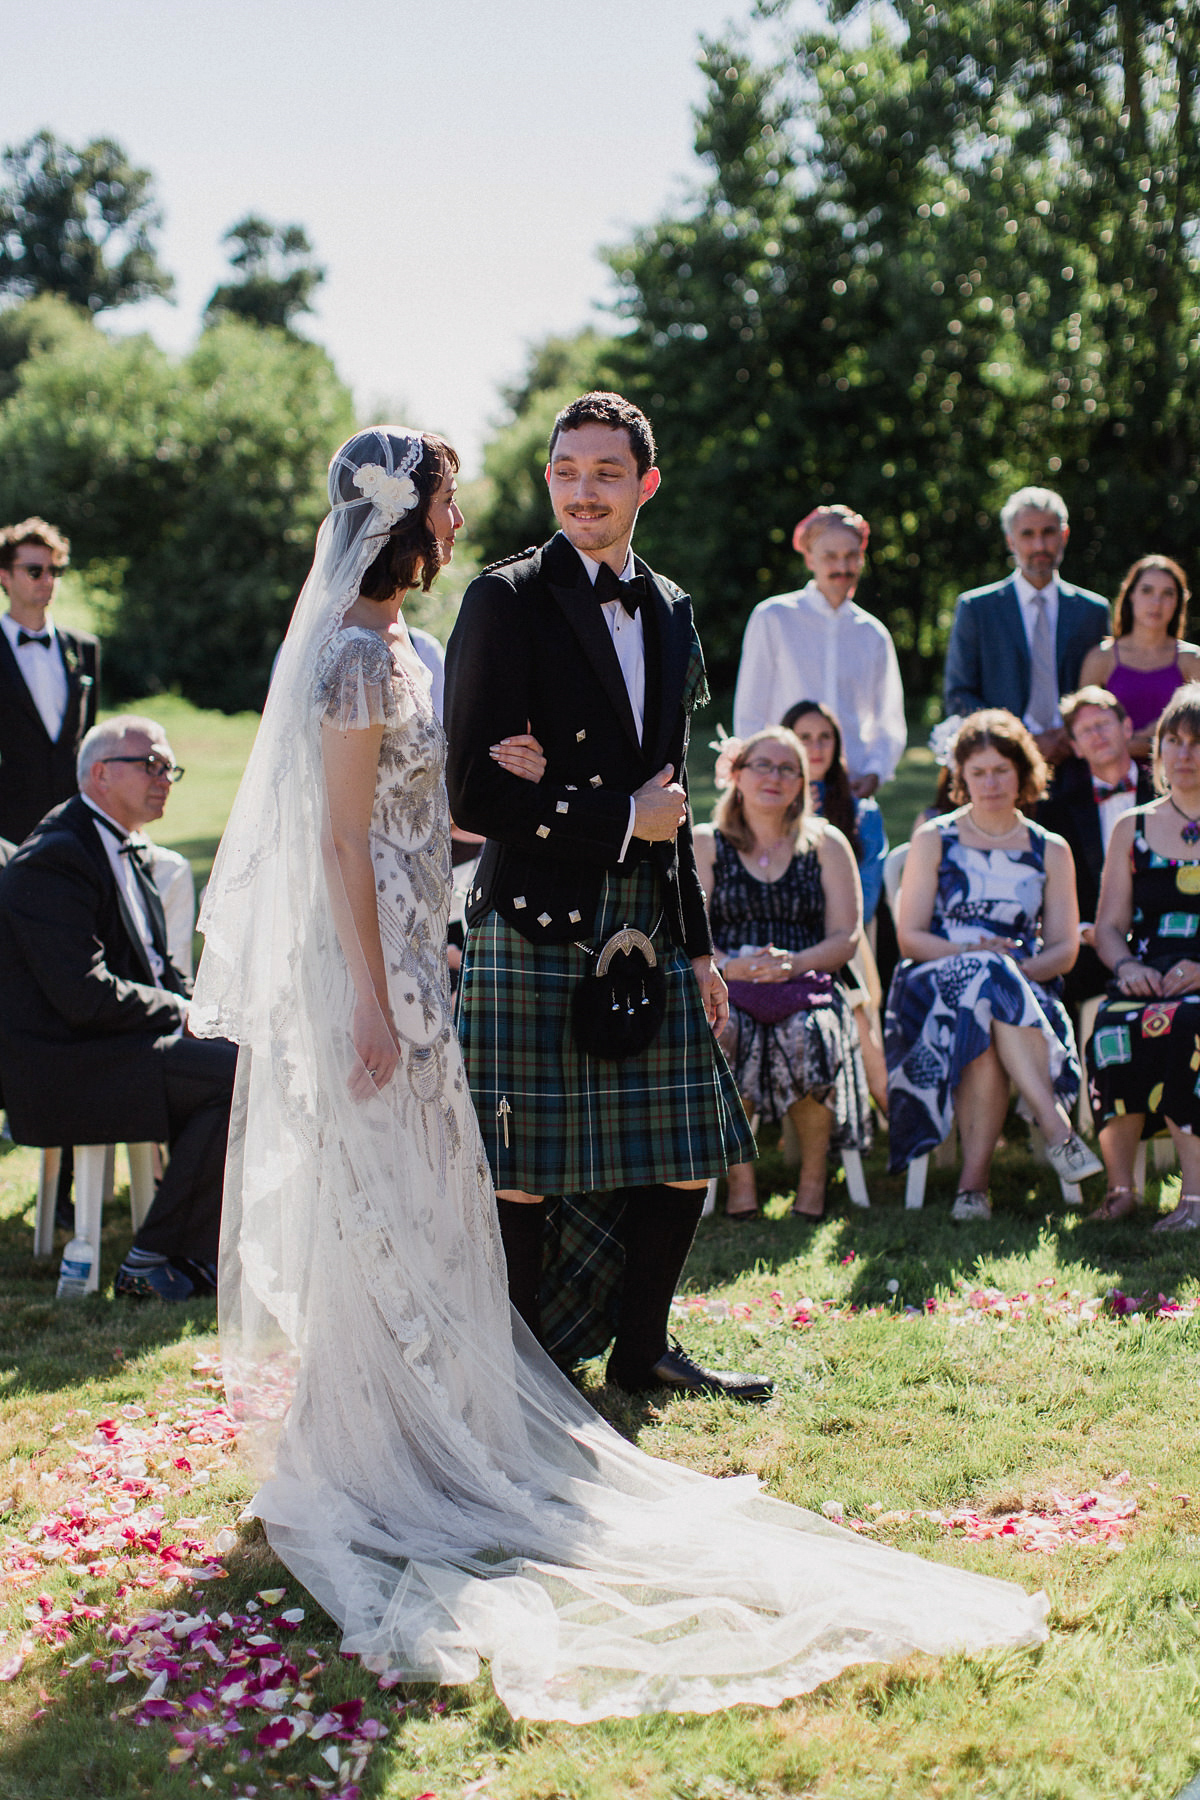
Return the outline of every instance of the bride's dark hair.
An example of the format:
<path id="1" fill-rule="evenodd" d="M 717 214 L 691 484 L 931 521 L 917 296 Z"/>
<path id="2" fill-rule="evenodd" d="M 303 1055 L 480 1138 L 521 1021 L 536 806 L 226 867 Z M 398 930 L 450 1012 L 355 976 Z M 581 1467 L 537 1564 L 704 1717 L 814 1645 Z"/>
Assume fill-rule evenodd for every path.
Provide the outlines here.
<path id="1" fill-rule="evenodd" d="M 420 499 L 417 508 L 397 521 L 381 539 L 381 547 L 364 574 L 358 590 L 368 600 L 389 600 L 398 590 L 418 587 L 428 592 L 442 565 L 441 547 L 428 522 L 429 507 L 448 473 L 457 473 L 461 462 L 453 446 L 434 433 L 421 433 L 422 453 L 410 474 Z M 335 479 L 336 491 L 330 499 L 352 503 L 364 497 L 353 481 L 355 469 L 380 458 L 369 453 L 372 439 L 387 439 L 393 447 L 395 440 L 383 427 L 360 434 L 364 454 L 351 463 L 349 459 L 342 462 Z"/>

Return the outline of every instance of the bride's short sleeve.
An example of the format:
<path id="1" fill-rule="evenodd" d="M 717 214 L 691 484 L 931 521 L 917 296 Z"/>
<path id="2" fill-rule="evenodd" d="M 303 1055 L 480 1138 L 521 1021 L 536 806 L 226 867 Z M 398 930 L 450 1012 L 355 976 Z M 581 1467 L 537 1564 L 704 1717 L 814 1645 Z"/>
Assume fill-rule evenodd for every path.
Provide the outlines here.
<path id="1" fill-rule="evenodd" d="M 413 696 L 397 671 L 387 641 L 371 630 L 340 632 L 323 651 L 317 667 L 315 692 L 318 709 L 324 720 L 345 732 L 381 725 L 394 730 L 414 712 Z"/>

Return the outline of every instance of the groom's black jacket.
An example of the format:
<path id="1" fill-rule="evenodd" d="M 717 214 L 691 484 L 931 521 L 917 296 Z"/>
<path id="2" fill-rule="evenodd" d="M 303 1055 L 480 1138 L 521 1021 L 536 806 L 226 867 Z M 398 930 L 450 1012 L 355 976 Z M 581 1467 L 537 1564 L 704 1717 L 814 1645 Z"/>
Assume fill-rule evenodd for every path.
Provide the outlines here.
<path id="1" fill-rule="evenodd" d="M 589 935 L 604 877 L 650 859 L 659 871 L 670 935 L 693 958 L 709 953 L 711 940 L 688 824 L 671 844 L 631 839 L 623 864 L 617 861 L 628 825 L 630 796 L 668 762 L 683 782 L 691 708 L 704 688 L 703 665 L 688 596 L 637 559 L 636 573 L 646 577 L 647 595 L 642 607 L 646 674 L 643 746 L 640 742 L 608 626 L 578 554 L 560 532 L 547 544 L 489 568 L 468 587 L 447 651 L 445 712 L 450 806 L 457 825 L 488 838 L 466 911 L 471 925 L 493 909 L 532 943 L 562 943 Z M 491 744 L 528 729 L 539 739 L 548 762 L 543 780 L 535 785 L 507 773 L 488 755 Z"/>

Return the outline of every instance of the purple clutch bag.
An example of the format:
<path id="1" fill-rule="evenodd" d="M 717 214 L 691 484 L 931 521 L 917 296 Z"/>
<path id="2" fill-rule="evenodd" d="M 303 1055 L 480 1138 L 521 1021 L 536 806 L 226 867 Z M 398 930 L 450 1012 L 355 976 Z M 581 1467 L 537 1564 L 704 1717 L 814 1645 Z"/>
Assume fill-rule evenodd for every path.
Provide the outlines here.
<path id="1" fill-rule="evenodd" d="M 750 982 L 742 980 L 729 980 L 728 987 L 731 1004 L 750 1015 L 758 1022 L 769 1025 L 777 1024 L 798 1012 L 833 1003 L 833 978 L 829 972 L 813 971 L 783 982 Z"/>

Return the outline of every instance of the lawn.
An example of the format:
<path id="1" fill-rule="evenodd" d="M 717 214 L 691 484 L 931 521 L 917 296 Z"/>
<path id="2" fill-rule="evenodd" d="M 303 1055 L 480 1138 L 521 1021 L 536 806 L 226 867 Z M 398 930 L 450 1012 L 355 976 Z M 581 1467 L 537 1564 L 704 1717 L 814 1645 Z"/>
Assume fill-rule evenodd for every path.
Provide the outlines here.
<path id="1" fill-rule="evenodd" d="M 767 1214 L 751 1226 L 705 1221 L 677 1304 L 679 1333 L 698 1356 L 773 1371 L 778 1395 L 765 1410 L 701 1401 L 630 1403 L 604 1388 L 599 1365 L 583 1371 L 584 1384 L 614 1423 L 648 1450 L 716 1475 L 755 1472 L 773 1492 L 893 1545 L 1048 1591 L 1052 1635 L 1039 1651 L 862 1668 L 772 1713 L 745 1709 L 705 1719 L 652 1718 L 585 1728 L 513 1724 L 481 1681 L 455 1691 L 407 1686 L 341 1658 L 329 1622 L 272 1558 L 256 1525 L 239 1518 L 251 1492 L 222 1402 L 214 1304 L 118 1306 L 109 1285 L 131 1231 L 123 1189 L 106 1213 L 100 1296 L 69 1306 L 54 1302 L 55 1261 L 31 1257 L 35 1152 L 0 1146 L 0 1558 L 0 1796 L 4 1800 L 325 1792 L 360 1800 L 520 1800 L 772 1796 L 1035 1797 L 1176 1796 L 1200 1764 L 1200 1457 L 1194 1425 L 1200 1354 L 1200 1248 L 1191 1236 L 1150 1237 L 1146 1220 L 1103 1228 L 1062 1209 L 1057 1182 L 1028 1156 L 1015 1122 L 995 1177 L 993 1222 L 954 1228 L 947 1217 L 954 1172 L 933 1170 L 924 1212 L 910 1213 L 878 1147 L 866 1161 L 872 1210 L 850 1209 L 838 1177 L 825 1223 L 808 1231 L 786 1216 L 791 1173 L 770 1145 L 760 1167 Z M 162 837 L 207 863 L 252 734 L 252 719 L 220 720 L 163 698 L 150 703 L 190 773 L 171 800 Z M 907 762 L 890 825 L 925 803 L 933 776 L 920 754 Z"/>

